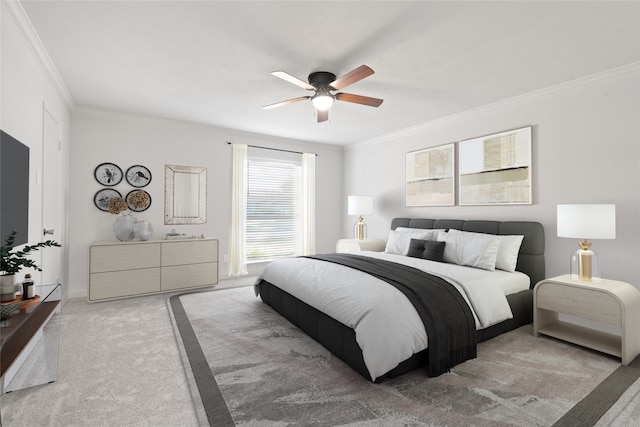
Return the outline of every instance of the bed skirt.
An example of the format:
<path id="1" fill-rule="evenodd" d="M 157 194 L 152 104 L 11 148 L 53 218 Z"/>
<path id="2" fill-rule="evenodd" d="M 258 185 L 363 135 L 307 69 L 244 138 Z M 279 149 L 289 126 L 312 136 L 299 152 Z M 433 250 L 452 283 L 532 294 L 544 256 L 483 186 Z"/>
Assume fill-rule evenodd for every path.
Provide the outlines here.
<path id="1" fill-rule="evenodd" d="M 277 287 L 269 282 L 262 280 L 258 285 L 261 299 L 268 305 L 304 332 L 354 369 L 368 380 L 371 380 L 368 370 L 364 362 L 362 351 L 356 340 L 355 331 Z M 529 289 L 506 296 L 514 317 L 477 332 L 478 343 L 532 322 L 533 318 L 533 291 Z M 395 377 L 425 365 L 428 360 L 427 350 L 425 349 L 406 360 L 390 371 L 375 379 L 376 384 L 388 377 Z"/>

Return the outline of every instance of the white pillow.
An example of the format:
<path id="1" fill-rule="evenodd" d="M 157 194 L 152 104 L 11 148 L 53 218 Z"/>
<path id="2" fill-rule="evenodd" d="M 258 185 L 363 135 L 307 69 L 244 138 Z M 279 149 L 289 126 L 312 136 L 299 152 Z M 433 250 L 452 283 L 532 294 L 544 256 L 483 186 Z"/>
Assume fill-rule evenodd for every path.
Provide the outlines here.
<path id="1" fill-rule="evenodd" d="M 496 261 L 496 268 L 510 272 L 515 272 L 520 248 L 524 238 L 524 235 L 498 235 L 497 238 L 501 240 L 501 242 Z"/>
<path id="2" fill-rule="evenodd" d="M 489 235 L 500 240 L 500 245 L 496 259 L 495 268 L 510 272 L 514 272 L 516 268 L 520 247 L 524 237 L 523 235 Z M 457 230 L 453 229 L 449 231 L 454 234 L 456 233 L 477 234 L 483 235 L 480 233 L 476 233 Z"/>
<path id="3" fill-rule="evenodd" d="M 428 240 L 431 235 L 430 230 L 418 229 L 411 229 L 399 230 L 391 230 L 386 244 L 385 251 L 386 253 L 403 255 L 407 255 L 411 239 L 415 239 Z"/>
<path id="4" fill-rule="evenodd" d="M 497 254 L 501 241 L 492 235 L 477 233 L 451 233 L 451 229 L 449 233 L 441 232 L 438 236 L 438 241 L 442 241 L 446 242 L 443 257 L 443 261 L 493 271 L 495 270 Z"/>
<path id="5" fill-rule="evenodd" d="M 398 227 L 397 226 L 396 231 L 407 231 L 414 232 L 419 233 L 417 232 L 422 232 L 427 233 L 428 237 L 421 240 L 431 240 L 436 241 L 438 236 L 439 232 L 443 232 L 447 230 L 443 229 L 422 229 L 414 228 L 402 227 Z"/>

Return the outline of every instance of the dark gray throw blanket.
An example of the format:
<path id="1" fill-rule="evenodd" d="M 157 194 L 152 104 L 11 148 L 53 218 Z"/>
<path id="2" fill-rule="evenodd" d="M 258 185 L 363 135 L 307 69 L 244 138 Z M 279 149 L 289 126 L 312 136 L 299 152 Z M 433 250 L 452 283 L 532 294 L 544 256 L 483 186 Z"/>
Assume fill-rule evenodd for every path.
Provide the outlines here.
<path id="1" fill-rule="evenodd" d="M 448 371 L 455 365 L 476 357 L 476 333 L 474 316 L 465 300 L 454 286 L 440 277 L 427 273 L 415 268 L 383 260 L 348 254 L 324 254 L 305 257 L 338 264 L 365 272 L 392 285 L 404 293 L 415 307 L 423 322 L 428 336 L 428 375 L 432 378 Z"/>

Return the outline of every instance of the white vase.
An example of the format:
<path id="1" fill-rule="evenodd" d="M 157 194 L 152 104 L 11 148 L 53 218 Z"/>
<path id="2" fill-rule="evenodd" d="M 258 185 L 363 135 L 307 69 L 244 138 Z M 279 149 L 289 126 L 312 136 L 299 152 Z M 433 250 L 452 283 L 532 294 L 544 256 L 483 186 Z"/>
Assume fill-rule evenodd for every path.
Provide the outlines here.
<path id="1" fill-rule="evenodd" d="M 5 302 L 10 301 L 16 298 L 16 292 L 20 289 L 20 285 L 15 282 L 15 275 L 0 275 L 0 298 L 1 302 Z"/>
<path id="2" fill-rule="evenodd" d="M 153 229 L 150 223 L 146 220 L 142 220 L 137 222 L 134 226 L 134 231 L 135 237 L 142 241 L 146 241 L 151 237 L 153 233 Z"/>
<path id="3" fill-rule="evenodd" d="M 113 225 L 113 230 L 115 235 L 118 240 L 123 241 L 128 241 L 133 240 L 135 236 L 134 231 L 134 227 L 137 221 L 136 218 L 128 214 L 124 214 L 117 217 Z"/>

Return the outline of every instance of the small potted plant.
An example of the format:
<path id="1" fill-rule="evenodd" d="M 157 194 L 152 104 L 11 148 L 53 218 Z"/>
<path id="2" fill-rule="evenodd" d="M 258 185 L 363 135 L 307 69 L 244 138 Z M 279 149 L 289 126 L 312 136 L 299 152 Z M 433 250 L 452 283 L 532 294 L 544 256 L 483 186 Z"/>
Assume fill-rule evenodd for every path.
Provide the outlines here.
<path id="1" fill-rule="evenodd" d="M 38 271 L 43 270 L 36 264 L 34 260 L 29 258 L 30 253 L 45 247 L 60 247 L 60 244 L 52 240 L 50 240 L 33 245 L 26 245 L 20 250 L 15 251 L 14 242 L 17 232 L 15 229 L 7 238 L 4 245 L 1 246 L 0 253 L 0 282 L 2 298 L 4 300 L 4 296 L 14 294 L 15 290 L 15 283 L 14 276 L 23 268 L 32 268 Z M 10 288 L 9 292 L 5 292 Z"/>

